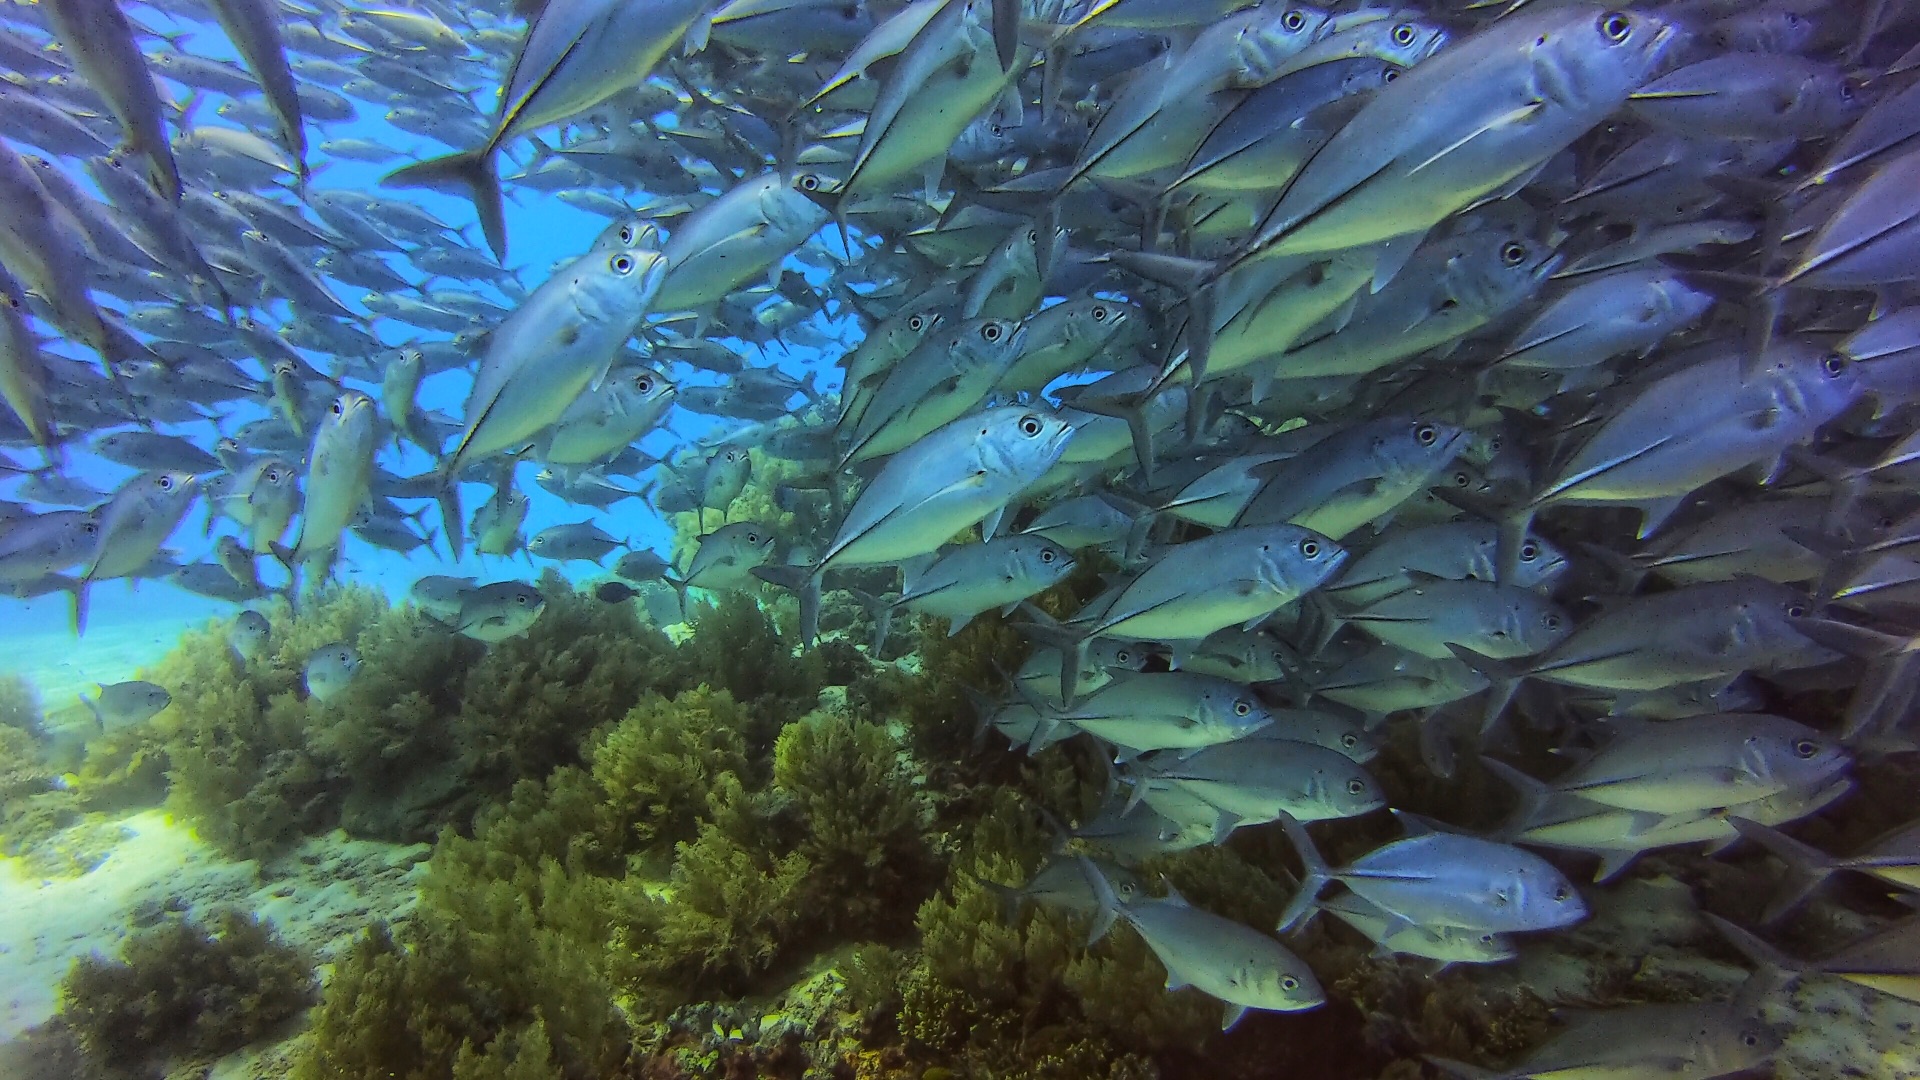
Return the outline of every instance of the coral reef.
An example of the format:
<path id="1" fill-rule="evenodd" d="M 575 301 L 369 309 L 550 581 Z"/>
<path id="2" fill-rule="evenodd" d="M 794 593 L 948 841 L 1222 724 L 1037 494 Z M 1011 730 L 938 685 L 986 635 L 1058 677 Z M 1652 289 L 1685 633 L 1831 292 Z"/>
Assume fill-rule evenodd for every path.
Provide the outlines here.
<path id="1" fill-rule="evenodd" d="M 88 1056 L 108 1068 L 121 1069 L 178 1058 L 209 1060 L 268 1035 L 311 1003 L 314 980 L 310 962 L 250 916 L 228 910 L 204 927 L 172 920 L 129 937 L 118 959 L 93 958 L 77 961 L 61 987 L 63 1018 Z"/>

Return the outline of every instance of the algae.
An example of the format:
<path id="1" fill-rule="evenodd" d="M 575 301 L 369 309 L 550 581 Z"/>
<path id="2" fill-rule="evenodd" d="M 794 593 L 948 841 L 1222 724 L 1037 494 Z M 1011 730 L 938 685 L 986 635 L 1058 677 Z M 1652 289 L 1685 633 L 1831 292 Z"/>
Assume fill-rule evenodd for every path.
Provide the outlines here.
<path id="1" fill-rule="evenodd" d="M 181 1058 L 203 1060 L 215 1058 L 268 1036 L 312 1001 L 314 981 L 310 960 L 249 915 L 225 910 L 204 926 L 173 920 L 130 936 L 116 959 L 93 957 L 77 960 L 60 987 L 61 1015 L 90 1059 L 111 1069 L 127 1069 Z"/>

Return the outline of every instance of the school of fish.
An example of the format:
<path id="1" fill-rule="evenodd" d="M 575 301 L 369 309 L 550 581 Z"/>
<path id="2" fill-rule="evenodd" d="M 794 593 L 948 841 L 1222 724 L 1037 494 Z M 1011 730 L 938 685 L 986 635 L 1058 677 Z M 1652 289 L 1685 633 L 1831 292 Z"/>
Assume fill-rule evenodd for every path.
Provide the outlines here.
<path id="1" fill-rule="evenodd" d="M 1788 866 L 1770 921 L 1843 871 L 1920 893 L 1920 824 L 1844 856 L 1811 849 L 1781 828 L 1848 798 L 1859 762 L 1912 751 L 1920 633 L 1920 6 L 1900 0 L 1674 0 L 1613 8 L 1586 0 L 1441 0 L 1405 7 L 1264 0 L 411 0 L 375 9 L 340 0 L 13 0 L 0 13 L 0 587 L 16 599 L 68 593 L 78 634 L 96 583 L 152 577 L 239 606 L 331 576 L 360 544 L 471 568 L 509 557 L 616 565 L 593 594 L 669 621 L 693 591 L 790 589 L 811 646 L 827 592 L 846 591 L 873 616 L 875 658 L 902 612 L 965 624 L 996 611 L 1035 643 L 1007 687 L 977 687 L 982 723 L 1025 755 L 1074 737 L 1111 748 L 1116 794 L 1030 882 L 1000 888 L 1137 931 L 1180 986 L 1218 997 L 1229 1027 L 1247 1010 L 1311 1010 L 1326 994 L 1283 935 L 1325 911 L 1389 952 L 1444 965 L 1499 963 L 1589 914 L 1588 899 L 1649 850 L 1759 844 Z M 1746 997 L 1602 1012 L 1528 1054 L 1501 1077 L 1719 1076 L 1762 1063 L 1781 1046 Z M 1514 788 L 1519 807 L 1493 835 L 1402 814 L 1405 836 L 1338 867 L 1322 859 L 1309 825 L 1388 809 L 1369 766 L 1392 724 L 1416 729 L 1425 768 L 1445 778 L 1476 756 Z M 1221 842 L 1239 827 L 1285 830 L 1303 883 L 1281 927 L 1243 926 L 1150 889 L 1127 867 L 1152 854 Z M 1920 1002 L 1920 916 L 1819 959 L 1782 955 L 1757 928 L 1721 927 L 1764 973 L 1832 976 Z M 547 603 L 533 584 L 450 573 L 421 577 L 410 600 L 451 631 L 495 643 L 526 631 Z M 550 199 L 606 219 L 604 232 L 550 272 L 510 270 L 507 206 Z M 731 513 L 760 459 L 789 463 L 777 498 L 831 523 L 817 535 L 786 535 Z M 635 519 L 696 512 L 705 535 L 684 567 L 625 540 Z M 166 688 L 125 682 L 86 700 L 103 727 L 142 723 L 167 705 Z M 1092 561 L 1108 569 L 1106 591 L 1064 620 L 1025 603 Z M 353 679 L 360 657 L 336 642 L 308 660 L 306 689 L 323 702 Z M 1544 778 L 1510 764 L 1516 733 L 1555 740 L 1571 766 Z M 577 508 L 576 519 L 526 534 L 528 480 Z M 388 168 L 380 191 L 327 185 L 336 160 Z M 268 623 L 245 610 L 231 644 L 258 656 Z"/>

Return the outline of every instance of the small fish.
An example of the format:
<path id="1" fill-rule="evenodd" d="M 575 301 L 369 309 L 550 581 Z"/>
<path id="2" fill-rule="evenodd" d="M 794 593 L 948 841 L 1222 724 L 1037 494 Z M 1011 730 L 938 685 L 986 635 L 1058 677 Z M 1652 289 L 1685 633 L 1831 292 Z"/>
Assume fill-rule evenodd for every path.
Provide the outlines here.
<path id="1" fill-rule="evenodd" d="M 522 582 L 504 581 L 489 584 L 466 590 L 461 594 L 459 608 L 453 624 L 459 634 L 488 643 L 496 643 L 524 634 L 544 611 L 547 601 L 539 590 Z"/>
<path id="2" fill-rule="evenodd" d="M 145 723 L 169 706 L 173 697 L 167 689 L 154 683 L 142 681 L 126 681 L 110 685 L 99 684 L 97 696 L 92 698 L 82 696 L 80 700 L 86 704 L 103 730 L 112 731 Z"/>
<path id="3" fill-rule="evenodd" d="M 582 522 L 552 526 L 537 533 L 527 541 L 527 551 L 534 556 L 559 561 L 586 561 L 598 563 L 610 551 L 631 544 L 607 534 L 590 519 Z"/>
<path id="4" fill-rule="evenodd" d="M 1263 933 L 1192 906 L 1174 890 L 1163 900 L 1120 901 L 1097 867 L 1090 866 L 1083 871 L 1094 885 L 1102 913 L 1090 938 L 1102 938 L 1116 916 L 1135 929 L 1167 970 L 1166 988 L 1170 990 L 1191 986 L 1224 1002 L 1221 1030 L 1232 1028 L 1249 1009 L 1290 1012 L 1317 1008 L 1326 998 L 1308 964 Z"/>
<path id="5" fill-rule="evenodd" d="M 257 661 L 267 655 L 272 642 L 271 627 L 266 617 L 257 610 L 247 609 L 237 615 L 228 633 L 228 642 L 236 654 L 246 661 Z"/>
<path id="6" fill-rule="evenodd" d="M 361 655 L 352 646 L 342 642 L 335 642 L 318 647 L 309 657 L 304 666 L 304 683 L 311 698 L 324 703 L 332 699 L 349 686 L 362 665 Z"/>

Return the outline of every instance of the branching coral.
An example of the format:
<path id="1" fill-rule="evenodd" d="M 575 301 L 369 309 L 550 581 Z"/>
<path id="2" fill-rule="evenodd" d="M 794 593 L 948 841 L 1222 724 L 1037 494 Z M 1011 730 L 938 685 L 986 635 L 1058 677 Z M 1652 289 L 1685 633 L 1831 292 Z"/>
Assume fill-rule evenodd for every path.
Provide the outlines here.
<path id="1" fill-rule="evenodd" d="M 306 1007 L 312 999 L 313 974 L 306 956 L 279 941 L 272 931 L 244 914 L 225 912 L 206 928 L 173 921 L 129 937 L 118 960 L 90 958 L 77 961 L 61 986 L 62 1014 L 90 1056 L 108 1066 L 120 1068 L 177 1056 L 211 1059 L 261 1038 Z"/>

